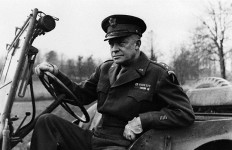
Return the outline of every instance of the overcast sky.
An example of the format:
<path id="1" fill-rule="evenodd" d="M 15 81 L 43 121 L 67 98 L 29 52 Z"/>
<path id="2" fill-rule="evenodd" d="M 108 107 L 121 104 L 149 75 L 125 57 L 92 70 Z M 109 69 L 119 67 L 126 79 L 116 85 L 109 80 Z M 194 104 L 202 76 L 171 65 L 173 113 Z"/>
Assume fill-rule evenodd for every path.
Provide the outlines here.
<path id="1" fill-rule="evenodd" d="M 54 50 L 61 54 L 62 52 L 67 57 L 77 58 L 77 55 L 88 56 L 92 55 L 95 58 L 104 60 L 110 58 L 109 48 L 108 43 L 103 41 L 105 34 L 101 28 L 101 21 L 106 17 L 112 14 L 125 14 L 138 16 L 144 20 L 148 27 L 143 37 L 147 37 L 149 31 L 153 30 L 154 34 L 153 40 L 154 38 L 155 47 L 163 54 L 159 61 L 168 61 L 173 53 L 173 48 L 177 46 L 188 38 L 190 30 L 194 28 L 198 22 L 197 18 L 202 12 L 207 0 L 1 0 L 0 11 L 0 49 L 1 47 L 0 53 L 6 49 L 6 43 L 11 43 L 14 37 L 15 26 L 21 27 L 28 16 L 34 8 L 37 8 L 45 13 L 59 18 L 55 29 L 51 32 L 39 37 L 35 41 L 33 45 L 39 48 L 41 53 L 45 53 L 49 50 Z"/>

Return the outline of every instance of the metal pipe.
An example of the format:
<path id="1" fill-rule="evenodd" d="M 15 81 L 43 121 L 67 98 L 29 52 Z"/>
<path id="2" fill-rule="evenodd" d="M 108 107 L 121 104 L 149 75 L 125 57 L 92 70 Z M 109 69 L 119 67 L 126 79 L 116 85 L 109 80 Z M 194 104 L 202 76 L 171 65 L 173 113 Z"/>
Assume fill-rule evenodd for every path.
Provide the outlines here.
<path id="1" fill-rule="evenodd" d="M 9 148 L 9 134 L 10 132 L 8 124 L 8 119 L 6 119 L 5 122 L 4 128 L 2 133 L 3 133 L 2 148 L 2 150 L 8 150 Z"/>

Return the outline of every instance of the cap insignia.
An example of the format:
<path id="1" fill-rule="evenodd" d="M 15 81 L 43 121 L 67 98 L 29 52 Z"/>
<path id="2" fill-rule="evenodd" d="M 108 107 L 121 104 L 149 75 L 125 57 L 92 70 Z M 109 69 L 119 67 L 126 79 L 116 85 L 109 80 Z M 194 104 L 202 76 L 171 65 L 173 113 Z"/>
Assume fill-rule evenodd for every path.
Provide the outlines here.
<path id="1" fill-rule="evenodd" d="M 116 18 L 110 18 L 109 21 L 110 26 L 114 28 L 115 26 L 116 28 L 117 23 L 116 22 Z"/>

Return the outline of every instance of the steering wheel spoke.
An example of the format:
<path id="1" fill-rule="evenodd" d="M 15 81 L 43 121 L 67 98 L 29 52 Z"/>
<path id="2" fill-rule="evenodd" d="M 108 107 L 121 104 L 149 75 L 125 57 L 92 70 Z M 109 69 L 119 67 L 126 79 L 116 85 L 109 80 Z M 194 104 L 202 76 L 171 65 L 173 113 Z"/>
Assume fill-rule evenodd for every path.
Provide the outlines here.
<path id="1" fill-rule="evenodd" d="M 60 101 L 60 105 L 70 114 L 75 118 L 79 120 L 84 123 L 89 122 L 90 118 L 88 113 L 84 106 L 83 106 L 79 100 L 73 93 L 73 92 L 68 89 L 66 85 L 65 85 L 56 77 L 52 74 L 48 72 L 42 72 L 44 73 L 40 76 L 39 77 L 40 80 L 44 86 L 52 96 L 55 100 Z M 69 96 L 71 98 L 65 98 L 65 97 L 60 100 L 59 100 L 58 96 L 59 97 L 55 91 L 54 87 L 49 81 L 51 80 L 55 83 L 59 85 L 59 86 L 65 94 Z M 68 103 L 72 105 L 78 106 L 81 110 L 85 117 L 86 118 L 83 118 L 77 114 L 72 110 L 68 104 Z"/>
<path id="2" fill-rule="evenodd" d="M 71 104 L 76 106 L 80 106 L 78 105 L 77 104 L 75 101 L 76 100 L 64 98 L 63 101 L 63 102 Z"/>

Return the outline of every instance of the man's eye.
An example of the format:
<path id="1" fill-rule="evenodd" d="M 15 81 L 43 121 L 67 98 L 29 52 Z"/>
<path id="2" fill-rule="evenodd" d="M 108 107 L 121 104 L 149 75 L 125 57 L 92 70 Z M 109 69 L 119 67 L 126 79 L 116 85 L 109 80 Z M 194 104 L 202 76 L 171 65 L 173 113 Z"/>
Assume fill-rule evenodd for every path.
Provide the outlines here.
<path id="1" fill-rule="evenodd" d="M 126 43 L 127 45 L 127 42 L 122 40 L 123 41 L 111 41 L 111 40 L 107 43 L 109 43 L 110 47 L 112 47 L 116 44 L 119 46 L 125 46 Z"/>
<path id="2" fill-rule="evenodd" d="M 127 43 L 125 42 L 120 42 L 119 45 L 121 46 L 123 46 Z"/>
<path id="3" fill-rule="evenodd" d="M 113 42 L 110 42 L 109 40 L 109 45 L 112 47 L 113 46 Z"/>

